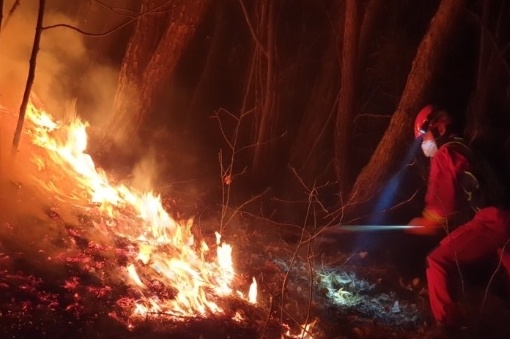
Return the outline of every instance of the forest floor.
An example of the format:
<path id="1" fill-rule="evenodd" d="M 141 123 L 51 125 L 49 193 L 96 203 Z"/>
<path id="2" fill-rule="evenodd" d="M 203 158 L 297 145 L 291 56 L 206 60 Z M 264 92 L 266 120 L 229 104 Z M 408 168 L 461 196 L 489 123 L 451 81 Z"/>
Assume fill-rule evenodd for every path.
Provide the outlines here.
<path id="1" fill-rule="evenodd" d="M 356 251 L 354 244 L 359 241 L 360 234 L 349 234 L 333 243 L 320 245 L 298 241 L 297 235 L 266 222 L 243 217 L 236 218 L 235 225 L 225 232 L 224 237 L 233 247 L 233 259 L 238 279 L 247 282 L 254 276 L 258 282 L 258 304 L 254 305 L 235 298 L 227 298 L 223 302 L 226 308 L 242 314 L 244 321 L 233 321 L 230 316 L 209 316 L 184 319 L 151 318 L 125 323 L 119 301 L 130 294 L 130 287 L 123 282 L 105 277 L 105 272 L 111 273 L 126 264 L 124 256 L 131 245 L 119 237 L 101 243 L 91 230 L 93 217 L 82 214 L 77 216 L 75 224 L 67 222 L 63 216 L 71 212 L 61 210 L 65 206 L 39 204 L 30 189 L 19 184 L 8 183 L 1 194 L 0 266 L 0 337 L 6 338 L 302 338 L 426 338 L 431 328 L 427 291 L 420 263 L 423 258 L 408 252 L 412 246 L 402 245 L 402 234 L 372 234 L 378 239 L 373 251 Z M 471 338 L 507 338 L 509 314 L 493 294 L 489 293 L 485 301 L 485 310 L 470 327 Z M 203 238 L 214 238 L 213 232 L 217 229 L 217 219 L 202 220 L 196 223 Z M 485 291 L 482 285 L 467 292 L 470 298 Z M 299 330 L 308 323 L 308 332 Z"/>

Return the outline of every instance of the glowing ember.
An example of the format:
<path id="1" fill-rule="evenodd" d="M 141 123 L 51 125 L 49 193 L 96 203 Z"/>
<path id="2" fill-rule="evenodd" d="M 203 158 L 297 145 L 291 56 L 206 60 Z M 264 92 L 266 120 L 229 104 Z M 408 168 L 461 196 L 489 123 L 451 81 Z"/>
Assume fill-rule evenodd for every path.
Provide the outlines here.
<path id="1" fill-rule="evenodd" d="M 313 339 L 313 336 L 312 331 L 317 323 L 317 319 L 314 320 L 314 321 L 305 325 L 302 325 L 301 329 L 301 333 L 296 335 L 297 334 L 291 334 L 289 329 L 285 335 L 288 337 L 293 338 L 309 339 Z"/>
<path id="2" fill-rule="evenodd" d="M 58 168 L 58 184 L 50 180 L 36 179 L 47 191 L 63 201 L 72 202 L 79 207 L 90 207 L 90 203 L 96 206 L 105 220 L 103 224 L 108 225 L 107 230 L 136 244 L 136 250 L 125 270 L 127 279 L 139 292 L 139 300 L 123 303 L 132 307 L 132 314 L 136 316 L 159 315 L 193 316 L 223 312 L 213 300 L 216 296 L 232 295 L 232 285 L 235 274 L 232 261 L 232 246 L 221 242 L 220 234 L 216 234 L 217 260 L 210 259 L 209 247 L 204 241 L 197 245 L 191 232 L 192 220 L 183 223 L 175 220 L 163 209 L 160 196 L 150 193 L 142 193 L 122 185 L 112 185 L 105 172 L 96 168 L 92 158 L 86 153 L 87 141 L 86 124 L 77 119 L 72 120 L 69 124 L 62 124 L 54 121 L 50 115 L 31 104 L 27 110 L 27 133 L 32 139 L 33 143 L 48 151 L 45 157 L 37 156 L 34 160 L 38 169 L 44 170 L 51 166 Z M 127 228 L 120 221 L 121 212 L 132 214 L 134 222 Z M 256 282 L 254 279 L 249 294 L 250 302 L 256 302 Z M 70 182 L 67 186 L 61 183 L 61 179 Z"/>
<path id="3" fill-rule="evenodd" d="M 239 312 L 236 312 L 234 316 L 232 317 L 232 321 L 233 320 L 237 322 L 241 322 L 245 319 L 244 318 Z"/>

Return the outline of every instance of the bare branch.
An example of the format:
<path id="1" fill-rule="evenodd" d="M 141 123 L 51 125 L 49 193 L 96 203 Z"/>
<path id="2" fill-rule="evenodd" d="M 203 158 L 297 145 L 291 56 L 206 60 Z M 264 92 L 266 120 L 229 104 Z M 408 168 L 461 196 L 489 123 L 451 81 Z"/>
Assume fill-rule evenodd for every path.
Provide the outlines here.
<path id="1" fill-rule="evenodd" d="M 137 16 L 137 13 L 136 13 L 131 10 L 126 8 L 114 7 L 107 4 L 102 1 L 98 0 L 92 0 L 95 2 L 109 9 L 113 12 L 119 15 L 132 17 Z"/>
<path id="2" fill-rule="evenodd" d="M 44 30 L 61 27 L 68 28 L 75 31 L 87 36 L 97 37 L 104 36 L 108 35 L 122 28 L 136 20 L 136 18 L 133 18 L 126 22 L 108 31 L 101 33 L 93 33 L 87 32 L 81 29 L 71 25 L 67 24 L 57 24 L 43 27 L 42 29 Z"/>
<path id="3" fill-rule="evenodd" d="M 130 24 L 135 21 L 139 18 L 143 16 L 151 14 L 160 13 L 162 8 L 167 6 L 173 2 L 169 1 L 166 3 L 158 6 L 154 8 L 138 14 L 138 15 L 134 16 L 125 22 L 105 32 L 99 33 L 95 33 L 87 32 L 81 29 L 76 27 L 69 24 L 58 24 L 41 27 L 44 30 L 61 27 L 68 28 L 78 32 L 84 35 L 94 37 L 100 37 L 108 35 Z M 164 12 L 168 11 L 173 10 L 173 6 L 172 8 L 164 11 Z"/>
<path id="4" fill-rule="evenodd" d="M 484 295 L 479 310 L 479 314 L 483 313 L 482 312 L 488 297 L 490 287 L 496 277 L 497 272 L 498 272 L 502 265 L 502 262 L 505 251 L 507 251 L 507 247 L 510 243 L 510 239 L 508 239 L 503 246 L 499 249 L 500 253 L 498 263 L 491 276 L 484 291 Z"/>

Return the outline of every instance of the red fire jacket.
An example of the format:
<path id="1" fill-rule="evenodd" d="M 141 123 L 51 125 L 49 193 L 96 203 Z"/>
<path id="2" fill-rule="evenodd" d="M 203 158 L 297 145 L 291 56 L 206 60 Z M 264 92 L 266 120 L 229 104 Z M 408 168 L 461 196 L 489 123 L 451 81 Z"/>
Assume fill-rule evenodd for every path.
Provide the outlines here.
<path id="1" fill-rule="evenodd" d="M 425 197 L 425 207 L 423 211 L 423 216 L 428 219 L 443 224 L 448 220 L 452 219 L 458 213 L 462 211 L 466 211 L 468 206 L 466 196 L 461 181 L 464 180 L 465 173 L 470 173 L 474 170 L 466 152 L 470 151 L 466 148 L 464 153 L 460 148 L 451 143 L 447 143 L 440 147 L 436 154 L 431 159 L 427 191 Z"/>

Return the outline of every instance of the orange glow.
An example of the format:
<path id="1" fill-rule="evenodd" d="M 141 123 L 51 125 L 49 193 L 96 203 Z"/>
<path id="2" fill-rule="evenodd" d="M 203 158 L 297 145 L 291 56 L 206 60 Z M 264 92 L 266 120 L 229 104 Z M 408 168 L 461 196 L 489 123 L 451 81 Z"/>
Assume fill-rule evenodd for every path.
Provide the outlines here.
<path id="1" fill-rule="evenodd" d="M 44 156 L 34 155 L 33 161 L 41 171 L 53 167 L 58 168 L 58 178 L 68 181 L 68 185 L 47 180 L 36 178 L 37 182 L 49 193 L 62 201 L 73 203 L 76 207 L 89 208 L 96 208 L 103 219 L 108 231 L 117 236 L 123 237 L 136 245 L 136 252 L 131 261 L 125 268 L 125 279 L 139 291 L 139 298 L 133 301 L 133 316 L 155 316 L 159 315 L 192 316 L 223 312 L 216 302 L 219 296 L 231 295 L 233 291 L 233 282 L 235 275 L 232 258 L 232 246 L 221 241 L 219 232 L 216 236 L 216 259 L 212 258 L 208 245 L 203 241 L 197 245 L 191 231 L 193 221 L 175 221 L 164 209 L 159 195 L 149 192 L 139 192 L 122 184 L 116 185 L 112 184 L 106 173 L 96 167 L 90 155 L 86 153 L 87 141 L 86 124 L 76 118 L 68 124 L 57 122 L 47 113 L 31 104 L 27 110 L 27 133 L 34 144 L 39 146 L 47 151 Z M 167 291 L 175 291 L 171 298 L 149 288 L 154 281 L 163 284 Z M 256 299 L 256 280 L 250 289 L 250 298 Z M 120 216 L 125 217 L 127 213 L 130 217 L 129 227 L 121 221 Z M 242 293 L 235 291 L 238 296 Z"/>

